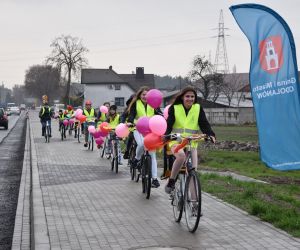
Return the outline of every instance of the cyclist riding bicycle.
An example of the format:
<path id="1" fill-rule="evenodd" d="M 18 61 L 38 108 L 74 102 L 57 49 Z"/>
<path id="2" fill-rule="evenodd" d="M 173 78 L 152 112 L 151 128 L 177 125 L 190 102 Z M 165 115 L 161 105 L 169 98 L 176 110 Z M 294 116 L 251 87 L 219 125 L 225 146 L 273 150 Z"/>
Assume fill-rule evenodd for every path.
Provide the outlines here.
<path id="1" fill-rule="evenodd" d="M 88 145 L 88 134 L 89 134 L 88 130 L 88 126 L 91 125 L 95 125 L 96 118 L 97 116 L 96 112 L 94 108 L 92 108 L 92 102 L 89 100 L 88 99 L 85 103 L 85 110 L 84 108 L 83 113 L 86 117 L 86 121 L 84 126 L 84 130 L 85 140 L 84 147 L 87 147 Z"/>
<path id="2" fill-rule="evenodd" d="M 150 88 L 145 86 L 140 88 L 136 95 L 132 100 L 129 106 L 129 110 L 128 123 L 134 123 L 141 117 L 146 116 L 151 117 L 157 114 L 161 114 L 160 108 L 154 109 L 149 105 L 147 105 L 146 99 L 146 95 Z M 134 134 L 134 138 L 137 144 L 136 155 L 132 165 L 136 168 L 138 163 L 140 160 L 144 151 L 144 139 L 142 135 L 136 130 L 132 133 Z M 152 187 L 157 188 L 161 185 L 160 184 L 157 178 L 157 167 L 156 152 L 154 151 L 149 152 L 151 157 L 152 165 Z"/>
<path id="3" fill-rule="evenodd" d="M 186 87 L 176 96 L 168 111 L 167 126 L 166 135 L 172 133 L 179 133 L 184 136 L 190 136 L 188 135 L 198 134 L 199 128 L 205 134 L 209 136 L 214 143 L 215 141 L 215 133 L 213 132 L 204 112 L 203 108 L 197 102 L 197 93 L 193 87 Z M 170 178 L 165 188 L 165 192 L 169 194 L 174 190 L 175 186 L 175 181 L 178 174 L 185 160 L 185 153 L 183 149 L 179 150 L 176 154 L 174 151 L 176 147 L 179 143 L 176 141 L 171 141 L 169 145 L 173 154 L 176 158 L 173 164 Z M 197 169 L 198 161 L 197 150 L 198 142 L 192 142 L 192 152 L 191 150 L 192 162 L 193 168 Z"/>
<path id="4" fill-rule="evenodd" d="M 111 105 L 113 106 L 110 106 L 107 120 L 106 120 L 109 124 L 112 129 L 115 129 L 120 122 L 120 116 L 117 112 L 117 106 L 115 105 Z M 121 158 L 120 145 L 119 143 L 118 148 L 119 146 L 118 151 L 119 157 L 118 161 L 119 165 L 123 165 L 123 164 L 121 160 L 122 156 Z M 108 145 L 114 146 L 110 144 L 112 143 L 108 143 Z"/>
<path id="5" fill-rule="evenodd" d="M 49 130 L 50 132 L 49 137 L 51 137 L 51 117 L 53 116 L 53 112 L 48 104 L 48 97 L 45 95 L 43 95 L 42 99 L 43 103 L 40 111 L 39 114 L 40 121 L 42 125 L 42 136 L 46 135 L 45 134 L 47 120 L 49 123 Z"/>
<path id="6" fill-rule="evenodd" d="M 65 119 L 65 115 L 63 111 L 63 110 L 60 109 L 58 114 L 59 124 L 59 131 L 61 131 L 61 126 L 64 126 L 63 122 Z M 64 136 L 66 139 L 66 135 L 64 132 Z"/>

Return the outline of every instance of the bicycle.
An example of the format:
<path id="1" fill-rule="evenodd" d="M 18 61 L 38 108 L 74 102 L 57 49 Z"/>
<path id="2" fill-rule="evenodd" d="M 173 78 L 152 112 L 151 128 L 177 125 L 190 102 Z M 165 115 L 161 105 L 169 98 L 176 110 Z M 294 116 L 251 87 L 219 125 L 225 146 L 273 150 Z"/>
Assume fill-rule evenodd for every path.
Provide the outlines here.
<path id="1" fill-rule="evenodd" d="M 81 129 L 81 124 L 79 120 L 78 119 L 75 123 L 75 138 L 77 138 L 78 142 L 79 143 L 80 143 Z"/>
<path id="2" fill-rule="evenodd" d="M 45 130 L 44 136 L 45 138 L 45 142 L 48 143 L 50 142 L 50 121 L 48 120 L 46 121 Z"/>
<path id="3" fill-rule="evenodd" d="M 133 138 L 131 146 L 129 150 L 129 156 L 128 163 L 130 167 L 130 170 L 131 180 L 136 180 L 134 181 L 138 182 L 137 173 L 137 168 L 135 167 L 133 167 L 133 162 L 135 158 L 136 153 L 136 149 L 137 145 L 135 139 Z"/>
<path id="4" fill-rule="evenodd" d="M 173 209 L 173 214 L 176 222 L 180 223 L 182 216 L 184 210 L 185 216 L 186 222 L 189 232 L 193 233 L 197 230 L 199 223 L 201 215 L 202 217 L 201 210 L 202 203 L 201 196 L 201 185 L 200 180 L 196 171 L 192 166 L 191 157 L 191 142 L 197 140 L 210 139 L 207 135 L 203 134 L 183 137 L 178 134 L 171 134 L 164 137 L 170 140 L 179 140 L 183 138 L 182 142 L 175 148 L 175 154 L 181 149 L 187 146 L 186 154 L 186 158 L 176 178 L 175 187 L 171 194 L 171 202 Z"/>
<path id="5" fill-rule="evenodd" d="M 94 147 L 94 138 L 92 134 L 87 130 L 88 131 L 84 131 L 88 133 L 88 150 L 89 150 L 93 151 Z M 88 122 L 85 124 L 88 128 L 88 126 L 96 124 L 93 122 Z"/>
<path id="6" fill-rule="evenodd" d="M 142 181 L 142 192 L 146 194 L 146 199 L 149 199 L 150 197 L 152 182 L 151 184 L 152 176 L 152 164 L 151 157 L 148 151 L 145 148 L 144 153 L 140 161 L 140 165 L 138 162 L 138 166 L 140 166 L 141 172 L 142 173 L 138 174 L 137 181 L 138 182 L 139 175 L 141 175 Z"/>
<path id="7" fill-rule="evenodd" d="M 112 131 L 110 134 L 110 138 L 112 149 L 111 166 L 111 171 L 114 171 L 115 168 L 115 172 L 118 173 L 118 169 L 120 153 L 120 140 L 115 133 L 113 128 Z"/>
<path id="8" fill-rule="evenodd" d="M 63 121 L 60 125 L 61 140 L 63 141 L 65 138 L 65 133 L 66 129 L 64 123 L 63 125 Z"/>
<path id="9" fill-rule="evenodd" d="M 106 138 L 102 148 L 100 150 L 100 157 L 103 158 L 104 158 L 104 154 L 106 158 L 106 159 L 110 159 L 111 157 L 111 145 L 109 145 L 110 143 L 109 139 L 107 136 Z"/>

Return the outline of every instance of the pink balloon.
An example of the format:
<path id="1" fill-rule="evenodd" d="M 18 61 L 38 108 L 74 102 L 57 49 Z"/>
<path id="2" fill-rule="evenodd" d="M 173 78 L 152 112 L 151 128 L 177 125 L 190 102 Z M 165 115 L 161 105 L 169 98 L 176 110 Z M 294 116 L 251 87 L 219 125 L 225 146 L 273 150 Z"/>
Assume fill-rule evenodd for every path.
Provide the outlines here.
<path id="1" fill-rule="evenodd" d="M 70 119 L 69 121 L 70 125 L 73 125 L 75 123 L 75 119 Z"/>
<path id="2" fill-rule="evenodd" d="M 127 126 L 125 125 L 127 124 L 121 123 L 119 124 L 118 124 L 115 130 L 117 136 L 123 138 L 128 136 L 130 131 L 129 130 Z"/>
<path id="3" fill-rule="evenodd" d="M 103 137 L 99 137 L 95 139 L 95 143 L 98 145 L 100 145 L 104 143 L 104 138 Z"/>
<path id="4" fill-rule="evenodd" d="M 107 107 L 103 105 L 103 106 L 100 107 L 100 112 L 105 114 L 108 113 L 108 108 Z"/>
<path id="5" fill-rule="evenodd" d="M 83 110 L 81 109 L 77 109 L 75 112 L 75 117 L 77 118 L 83 114 Z"/>
<path id="6" fill-rule="evenodd" d="M 142 116 L 144 117 L 140 117 L 137 121 L 136 126 L 137 131 L 143 135 L 144 136 L 151 132 L 150 128 L 149 127 L 149 122 L 150 118 L 146 116 Z"/>
<path id="7" fill-rule="evenodd" d="M 93 135 L 95 139 L 100 137 L 101 135 L 101 131 L 97 129 L 96 130 Z"/>
<path id="8" fill-rule="evenodd" d="M 158 115 L 154 115 L 156 116 L 151 117 L 149 121 L 149 126 L 151 130 L 151 132 L 155 134 L 160 136 L 164 134 L 165 133 L 167 128 L 167 123 L 163 116 Z"/>
<path id="9" fill-rule="evenodd" d="M 155 89 L 151 89 L 151 90 L 147 92 L 146 97 L 147 104 L 149 104 L 152 108 L 156 108 L 160 107 L 161 104 L 163 99 L 163 95 L 162 94 L 159 90 Z"/>
<path id="10" fill-rule="evenodd" d="M 168 112 L 170 105 L 168 105 L 164 108 L 163 115 L 166 120 L 167 120 L 168 116 Z"/>
<path id="11" fill-rule="evenodd" d="M 92 125 L 91 124 L 88 128 L 89 133 L 94 134 L 96 131 L 95 126 Z"/>
<path id="12" fill-rule="evenodd" d="M 63 122 L 64 126 L 66 126 L 70 123 L 69 122 L 66 118 Z"/>

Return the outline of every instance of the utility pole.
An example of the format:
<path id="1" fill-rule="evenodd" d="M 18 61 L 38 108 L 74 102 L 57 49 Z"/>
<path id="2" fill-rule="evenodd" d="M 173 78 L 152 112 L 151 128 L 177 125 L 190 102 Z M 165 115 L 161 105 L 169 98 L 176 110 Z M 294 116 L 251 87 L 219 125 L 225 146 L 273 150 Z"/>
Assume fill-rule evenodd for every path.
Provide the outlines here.
<path id="1" fill-rule="evenodd" d="M 216 53 L 215 57 L 214 68 L 214 72 L 218 73 L 222 73 L 224 74 L 229 73 L 229 67 L 227 54 L 225 40 L 225 29 L 228 29 L 224 27 L 223 10 L 221 8 L 220 12 L 218 28 L 218 40 Z"/>

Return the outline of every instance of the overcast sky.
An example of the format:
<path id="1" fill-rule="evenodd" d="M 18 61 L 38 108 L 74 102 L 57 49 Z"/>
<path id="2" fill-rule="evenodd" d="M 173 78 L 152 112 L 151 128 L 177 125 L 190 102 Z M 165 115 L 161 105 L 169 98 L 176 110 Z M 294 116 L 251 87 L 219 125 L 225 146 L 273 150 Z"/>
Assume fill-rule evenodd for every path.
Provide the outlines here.
<path id="1" fill-rule="evenodd" d="M 227 30 L 226 44 L 230 71 L 235 63 L 238 72 L 248 72 L 250 60 L 250 47 L 246 38 L 237 25 L 228 8 L 235 4 L 248 3 L 242 1 L 208 0 L 82 0 L 0 0 L 0 81 L 10 88 L 15 84 L 23 84 L 26 70 L 33 65 L 42 64 L 51 51 L 50 44 L 53 39 L 63 34 L 81 38 L 84 44 L 89 50 L 87 56 L 90 68 L 108 68 L 110 64 L 117 73 L 130 73 L 135 70 L 136 66 L 143 66 L 146 73 L 152 73 L 160 75 L 179 75 L 186 76 L 190 69 L 193 57 L 198 54 L 208 57 L 210 52 L 213 62 L 218 42 L 216 37 L 220 10 L 223 9 L 225 26 Z M 295 38 L 298 59 L 300 54 L 300 17 L 299 13 L 300 1 L 296 0 L 267 0 L 251 2 L 263 4 L 271 8 L 281 15 L 289 25 Z"/>

